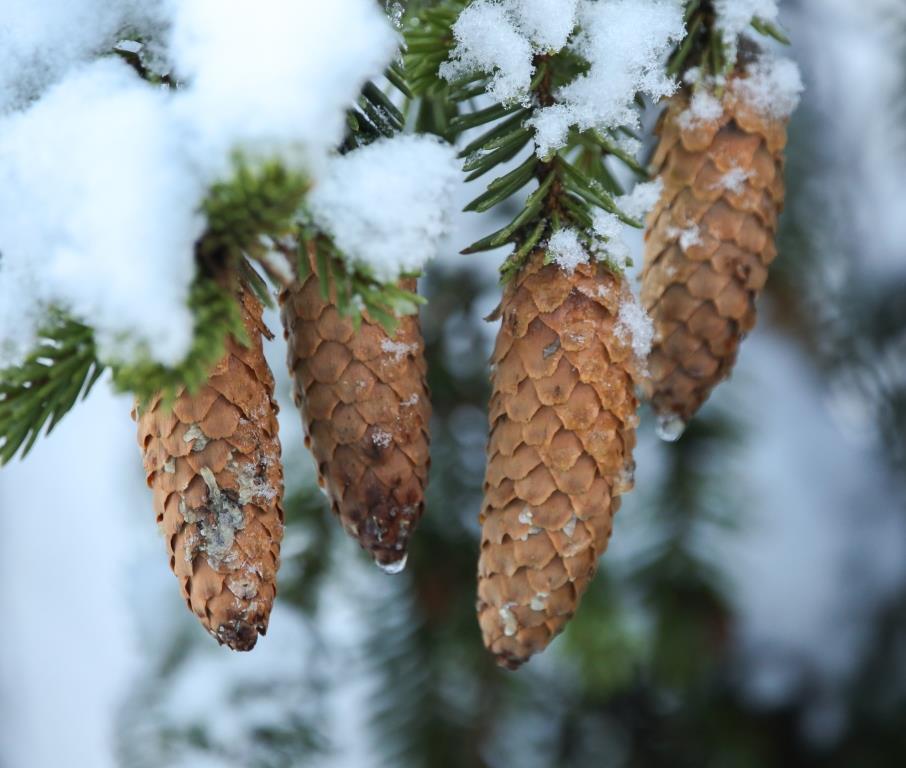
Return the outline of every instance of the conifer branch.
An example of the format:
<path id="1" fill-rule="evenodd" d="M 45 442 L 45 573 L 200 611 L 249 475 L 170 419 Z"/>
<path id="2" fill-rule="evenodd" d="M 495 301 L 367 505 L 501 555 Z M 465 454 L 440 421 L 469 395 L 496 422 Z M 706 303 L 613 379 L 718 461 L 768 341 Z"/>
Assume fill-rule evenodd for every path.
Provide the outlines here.
<path id="1" fill-rule="evenodd" d="M 93 331 L 87 326 L 72 319 L 57 311 L 52 311 L 45 327 L 40 331 L 38 343 L 21 364 L 0 370 L 0 465 L 6 464 L 18 453 L 23 457 L 27 455 L 46 426 L 46 433 L 50 433 L 78 400 L 88 394 L 106 368 L 97 360 Z"/>
<path id="2" fill-rule="evenodd" d="M 589 251 L 616 273 L 623 268 L 603 254 L 591 230 L 596 208 L 612 214 L 627 225 L 639 228 L 642 224 L 621 211 L 613 198 L 623 191 L 605 162 L 611 156 L 645 179 L 647 175 L 639 163 L 620 147 L 616 133 L 573 129 L 565 146 L 543 159 L 533 152 L 515 168 L 491 180 L 485 192 L 465 206 L 466 211 L 485 212 L 516 196 L 530 185 L 535 184 L 515 218 L 504 227 L 463 249 L 463 254 L 473 254 L 512 244 L 515 249 L 500 268 L 504 282 L 514 277 L 534 249 L 559 230 L 566 227 L 576 228 Z M 418 14 L 406 29 L 407 68 L 412 74 L 412 90 L 417 94 L 441 93 L 460 107 L 458 115 L 450 120 L 449 133 L 456 137 L 471 129 L 485 127 L 485 132 L 465 146 L 461 153 L 468 181 L 475 180 L 519 156 L 534 140 L 534 130 L 527 122 L 534 114 L 537 106 L 548 107 L 556 103 L 556 91 L 583 71 L 588 64 L 567 47 L 557 53 L 536 55 L 530 95 L 521 103 L 497 103 L 476 110 L 470 105 L 474 97 L 488 93 L 491 72 L 474 72 L 450 84 L 440 76 L 439 68 L 450 56 L 455 44 L 452 28 L 466 3 L 453 0 Z"/>

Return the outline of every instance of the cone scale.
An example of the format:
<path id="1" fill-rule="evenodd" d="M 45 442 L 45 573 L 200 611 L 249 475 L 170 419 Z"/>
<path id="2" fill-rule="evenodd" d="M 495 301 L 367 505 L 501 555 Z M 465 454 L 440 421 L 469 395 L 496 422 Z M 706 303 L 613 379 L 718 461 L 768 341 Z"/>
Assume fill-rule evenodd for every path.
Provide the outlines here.
<path id="1" fill-rule="evenodd" d="M 675 440 L 718 383 L 730 375 L 743 337 L 756 325 L 755 301 L 766 282 L 769 266 L 776 256 L 775 236 L 784 198 L 783 151 L 786 141 L 786 120 L 766 115 L 747 103 L 731 83 L 723 97 L 723 113 L 718 120 L 701 121 L 690 118 L 688 93 L 681 93 L 670 102 L 659 125 L 660 142 L 652 164 L 663 184 L 662 196 L 649 218 L 640 298 L 655 326 L 655 338 L 649 361 L 650 377 L 644 388 L 659 421 L 661 437 Z"/>
<path id="2" fill-rule="evenodd" d="M 216 640 L 235 650 L 251 650 L 266 630 L 275 595 L 280 544 L 283 533 L 283 483 L 273 378 L 263 355 L 262 336 L 269 334 L 261 319 L 262 307 L 250 293 L 242 292 L 240 298 L 244 324 L 250 343 L 248 347 L 228 337 L 226 353 L 198 393 L 181 392 L 170 409 L 156 396 L 138 416 L 138 437 L 159 526 L 167 543 L 171 567 L 179 580 L 188 607 Z"/>
<path id="3" fill-rule="evenodd" d="M 621 494 L 631 489 L 638 404 L 634 392 L 638 372 L 629 335 L 618 327 L 619 307 L 632 298 L 626 280 L 598 264 L 582 264 L 570 275 L 556 265 L 544 265 L 544 253 L 538 252 L 506 288 L 500 310 L 502 321 L 492 359 L 492 394 L 489 411 L 490 431 L 478 577 L 478 616 L 484 642 L 503 667 L 515 668 L 546 647 L 568 622 L 595 572 L 597 560 L 607 546 Z"/>
<path id="4" fill-rule="evenodd" d="M 310 276 L 283 293 L 281 300 L 283 321 L 288 344 L 288 365 L 294 381 L 294 399 L 302 414 L 307 443 L 317 463 L 320 484 L 345 530 L 367 550 L 381 569 L 394 574 L 405 566 L 409 540 L 424 511 L 424 494 L 428 476 L 430 403 L 425 378 L 424 345 L 417 316 L 401 317 L 396 333 L 391 337 L 380 324 L 365 316 L 357 330 L 350 319 L 342 316 L 333 302 L 322 297 L 314 264 Z M 402 283 L 404 289 L 415 290 L 414 279 Z"/>

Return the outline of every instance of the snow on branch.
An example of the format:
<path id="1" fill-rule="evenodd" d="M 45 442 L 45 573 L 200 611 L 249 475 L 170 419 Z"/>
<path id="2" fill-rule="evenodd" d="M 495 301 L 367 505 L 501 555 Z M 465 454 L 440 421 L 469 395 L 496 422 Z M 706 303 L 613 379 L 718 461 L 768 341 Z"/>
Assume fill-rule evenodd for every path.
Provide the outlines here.
<path id="1" fill-rule="evenodd" d="M 175 363 L 190 350 L 193 319 L 186 303 L 195 273 L 195 244 L 207 225 L 201 213 L 209 188 L 232 175 L 237 155 L 247 162 L 276 160 L 316 181 L 327 170 L 329 152 L 343 139 L 346 112 L 367 80 L 380 76 L 398 50 L 399 36 L 373 0 L 337 0 L 315 4 L 286 0 L 185 0 L 178 2 L 123 0 L 4 0 L 0 16 L 0 353 L 8 361 L 20 358 L 31 345 L 47 307 L 57 307 L 95 326 L 101 356 L 127 360 L 138 348 L 159 362 Z M 147 82 L 112 53 L 122 37 L 133 39 L 126 50 L 141 51 L 143 64 L 178 87 L 162 89 Z"/>

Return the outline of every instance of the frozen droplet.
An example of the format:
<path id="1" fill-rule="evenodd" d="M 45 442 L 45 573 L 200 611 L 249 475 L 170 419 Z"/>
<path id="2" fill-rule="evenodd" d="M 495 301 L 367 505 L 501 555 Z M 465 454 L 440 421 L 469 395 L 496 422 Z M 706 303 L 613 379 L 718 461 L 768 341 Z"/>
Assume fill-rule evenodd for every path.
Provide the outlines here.
<path id="1" fill-rule="evenodd" d="M 383 563 L 375 560 L 376 564 L 380 570 L 387 574 L 393 575 L 401 573 L 406 568 L 408 555 L 403 555 L 403 557 L 396 561 Z"/>
<path id="2" fill-rule="evenodd" d="M 682 435 L 686 428 L 686 424 L 678 415 L 670 413 L 658 415 L 658 424 L 656 430 L 658 437 L 662 440 L 668 442 L 676 442 Z"/>
<path id="3" fill-rule="evenodd" d="M 530 610 L 537 612 L 544 611 L 547 606 L 547 601 L 549 594 L 544 592 L 540 592 L 533 596 L 530 602 Z"/>
<path id="4" fill-rule="evenodd" d="M 514 636 L 517 632 L 518 628 L 518 624 L 515 616 L 510 609 L 516 605 L 515 603 L 508 603 L 499 609 L 498 613 L 503 624 L 504 635 L 508 637 Z"/>

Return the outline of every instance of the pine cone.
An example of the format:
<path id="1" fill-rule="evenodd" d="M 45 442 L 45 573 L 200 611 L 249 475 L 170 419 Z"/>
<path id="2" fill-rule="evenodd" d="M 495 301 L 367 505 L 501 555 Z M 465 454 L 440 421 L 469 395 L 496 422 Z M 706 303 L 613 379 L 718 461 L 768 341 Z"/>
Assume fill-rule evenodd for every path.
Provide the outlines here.
<path id="1" fill-rule="evenodd" d="M 656 333 L 650 360 L 646 394 L 659 418 L 661 437 L 675 440 L 717 384 L 731 373 L 742 338 L 753 328 L 756 319 L 755 300 L 766 282 L 769 264 L 776 258 L 775 235 L 784 197 L 782 152 L 786 142 L 786 120 L 760 114 L 730 83 L 723 100 L 724 114 L 714 122 L 697 121 L 687 111 L 690 96 L 685 92 L 673 98 L 659 124 L 660 143 L 653 161 L 665 189 L 649 219 L 641 294 L 642 302 L 654 322 Z"/>
<path id="2" fill-rule="evenodd" d="M 170 410 L 156 396 L 138 418 L 138 439 L 143 452 L 148 485 L 152 488 L 157 521 L 167 541 L 171 566 L 179 580 L 188 606 L 217 641 L 236 650 L 252 650 L 260 633 L 265 635 L 275 595 L 280 543 L 283 533 L 283 479 L 273 377 L 263 355 L 262 334 L 271 335 L 261 321 L 262 307 L 248 291 L 240 294 L 244 324 L 251 342 L 248 348 L 229 337 L 226 354 L 212 372 L 206 384 L 194 395 L 182 391 Z"/>
<path id="3" fill-rule="evenodd" d="M 342 316 L 333 302 L 322 299 L 316 273 L 281 295 L 282 314 L 288 345 L 288 366 L 293 377 L 295 401 L 302 414 L 307 446 L 312 450 L 318 469 L 319 481 L 345 530 L 367 550 L 381 569 L 394 574 L 405 566 L 409 539 L 424 510 L 424 493 L 428 474 L 430 401 L 425 379 L 424 345 L 417 316 L 402 317 L 395 335 L 391 338 L 381 325 L 366 316 L 357 331 L 350 319 Z M 415 280 L 405 280 L 400 287 L 414 292 Z"/>
<path id="4" fill-rule="evenodd" d="M 638 402 L 634 393 L 637 366 L 631 344 L 631 331 L 617 319 L 622 303 L 633 300 L 626 281 L 596 264 L 580 265 L 571 276 L 555 265 L 544 265 L 544 254 L 539 252 L 506 289 L 501 308 L 502 322 L 492 359 L 492 393 L 489 416 L 491 426 L 478 577 L 478 614 L 485 644 L 503 666 L 514 668 L 545 648 L 571 617 L 595 571 L 597 559 L 606 549 L 620 495 L 631 489 Z"/>

